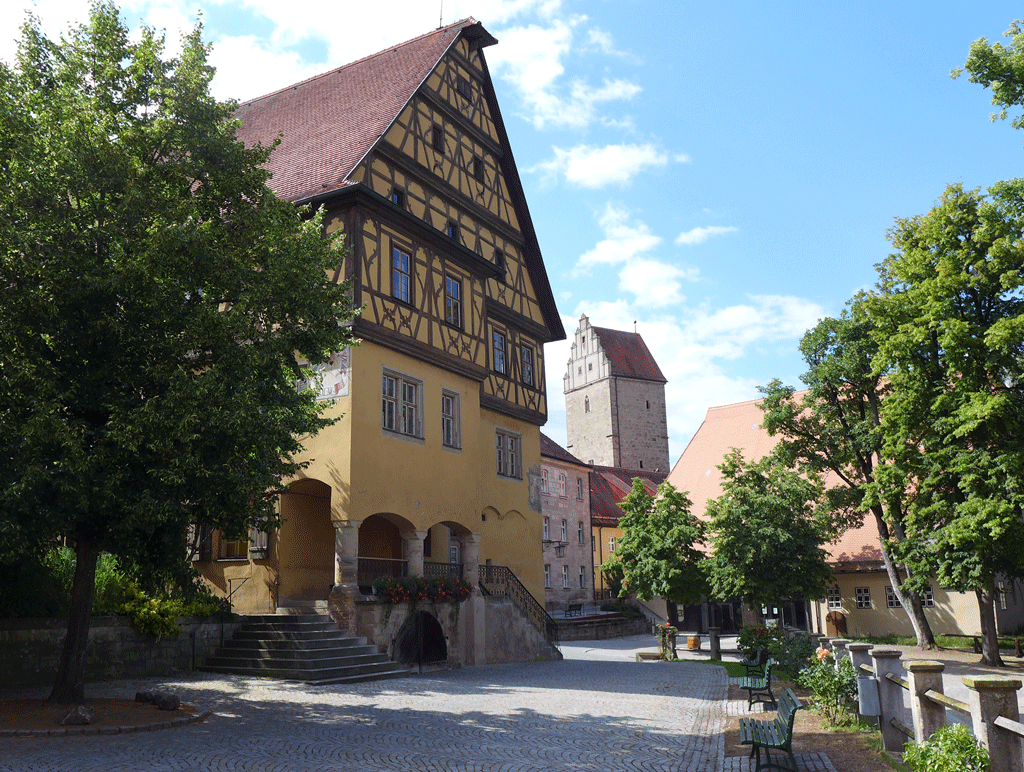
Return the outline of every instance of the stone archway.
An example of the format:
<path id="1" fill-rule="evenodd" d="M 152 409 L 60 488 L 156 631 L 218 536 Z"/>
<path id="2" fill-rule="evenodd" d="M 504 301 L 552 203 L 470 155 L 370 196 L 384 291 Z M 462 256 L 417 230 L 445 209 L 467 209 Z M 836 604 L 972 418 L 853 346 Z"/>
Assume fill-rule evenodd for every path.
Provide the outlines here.
<path id="1" fill-rule="evenodd" d="M 281 497 L 281 525 L 278 534 L 279 577 L 278 606 L 287 606 L 290 601 L 326 600 L 334 583 L 334 571 L 335 535 L 331 520 L 331 487 L 317 479 L 304 479 L 292 483 Z"/>
<path id="2" fill-rule="evenodd" d="M 414 610 L 404 622 L 395 639 L 392 659 L 406 666 L 421 666 L 448 662 L 448 645 L 441 623 L 431 614 L 423 610 Z"/>

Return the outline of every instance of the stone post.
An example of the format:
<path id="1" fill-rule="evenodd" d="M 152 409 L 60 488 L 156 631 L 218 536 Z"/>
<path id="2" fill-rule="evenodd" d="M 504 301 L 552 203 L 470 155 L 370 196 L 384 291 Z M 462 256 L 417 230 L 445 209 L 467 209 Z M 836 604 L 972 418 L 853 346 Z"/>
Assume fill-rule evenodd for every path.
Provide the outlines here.
<path id="1" fill-rule="evenodd" d="M 940 727 L 946 724 L 946 712 L 945 707 L 936 703 L 924 696 L 927 691 L 935 691 L 944 694 L 942 676 L 944 665 L 941 661 L 913 660 L 904 664 L 908 674 L 909 689 L 915 742 L 920 742 L 929 738 Z"/>
<path id="2" fill-rule="evenodd" d="M 355 596 L 359 593 L 358 582 L 358 532 L 361 521 L 353 520 L 332 520 L 335 530 L 335 583 L 328 600 L 329 614 L 342 630 L 356 631 L 355 608 Z"/>
<path id="3" fill-rule="evenodd" d="M 720 637 L 719 639 L 720 627 L 709 627 L 709 652 L 711 660 L 719 661 L 721 660 Z"/>
<path id="4" fill-rule="evenodd" d="M 474 592 L 463 607 L 464 617 L 463 625 L 464 635 L 463 639 L 464 643 L 463 662 L 468 665 L 486 664 L 486 606 L 479 587 L 479 556 L 481 535 L 471 534 L 458 537 L 463 570 L 463 578 L 474 588 Z"/>
<path id="5" fill-rule="evenodd" d="M 969 688 L 968 700 L 971 710 L 974 733 L 980 744 L 988 750 L 991 761 L 991 772 L 1019 772 L 1024 766 L 1020 737 L 1011 731 L 995 726 L 994 721 L 999 715 L 1016 722 L 1020 719 L 1017 692 L 1022 687 L 1022 680 L 1014 678 L 994 676 L 988 677 L 975 677 L 963 676 L 963 682 Z"/>
<path id="6" fill-rule="evenodd" d="M 869 678 L 868 674 L 861 669 L 861 665 L 871 665 L 871 660 L 868 652 L 872 648 L 871 644 L 860 642 L 852 642 L 845 645 L 846 650 L 853 666 L 854 672 L 859 684 L 861 678 Z M 878 716 L 868 716 L 858 712 L 858 716 L 860 720 L 869 723 L 874 723 Z M 869 688 L 875 688 L 872 683 Z M 860 692 L 860 687 L 858 687 L 858 696 Z"/>
<path id="7" fill-rule="evenodd" d="M 401 531 L 400 534 L 403 541 L 403 556 L 407 563 L 406 576 L 424 576 L 424 541 L 428 531 L 417 531 Z"/>
<path id="8" fill-rule="evenodd" d="M 833 651 L 834 659 L 834 663 L 838 669 L 840 658 L 850 657 L 846 647 L 852 642 L 848 639 L 838 638 L 831 640 L 831 647 Z"/>
<path id="9" fill-rule="evenodd" d="M 875 647 L 870 652 L 875 671 L 875 676 L 878 682 L 881 714 L 879 718 L 879 727 L 881 731 L 883 747 L 887 752 L 902 752 L 907 737 L 898 729 L 890 724 L 890 720 L 894 718 L 902 723 L 904 716 L 903 689 L 884 677 L 888 674 L 900 674 L 902 669 L 900 662 L 901 651 L 892 649 L 882 649 Z"/>

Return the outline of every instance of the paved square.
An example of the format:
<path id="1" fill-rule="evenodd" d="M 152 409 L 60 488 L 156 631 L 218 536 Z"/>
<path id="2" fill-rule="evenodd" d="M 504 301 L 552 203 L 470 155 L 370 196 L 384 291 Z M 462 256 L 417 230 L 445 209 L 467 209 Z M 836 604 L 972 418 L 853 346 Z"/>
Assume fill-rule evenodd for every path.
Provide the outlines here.
<path id="1" fill-rule="evenodd" d="M 133 696 L 136 690 L 164 683 L 184 699 L 212 709 L 215 715 L 199 725 L 153 732 L 112 736 L 7 739 L 0 746 L 0 770 L 246 770 L 303 771 L 307 770 L 529 772 L 536 770 L 619 770 L 696 771 L 722 770 L 727 677 L 722 669 L 684 662 L 671 665 L 633 662 L 633 650 L 650 644 L 650 636 L 622 641 L 564 645 L 565 661 L 477 667 L 382 682 L 316 688 L 270 680 L 192 674 L 168 679 L 91 684 L 87 693 L 92 696 Z"/>

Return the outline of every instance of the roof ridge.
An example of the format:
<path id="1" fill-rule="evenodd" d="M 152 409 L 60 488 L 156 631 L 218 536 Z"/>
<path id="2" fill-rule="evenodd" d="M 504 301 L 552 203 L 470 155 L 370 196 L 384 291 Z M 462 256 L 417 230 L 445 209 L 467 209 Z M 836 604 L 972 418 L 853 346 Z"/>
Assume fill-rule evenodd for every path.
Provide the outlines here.
<path id="1" fill-rule="evenodd" d="M 330 69 L 297 82 L 290 84 L 268 93 L 239 103 L 239 106 L 251 105 L 263 100 L 337 73 L 343 72 L 355 66 L 369 61 L 400 48 L 427 38 L 434 35 L 442 34 L 453 28 L 462 28 L 479 23 L 473 16 L 467 16 L 460 20 L 435 29 L 365 56 L 361 58 Z"/>

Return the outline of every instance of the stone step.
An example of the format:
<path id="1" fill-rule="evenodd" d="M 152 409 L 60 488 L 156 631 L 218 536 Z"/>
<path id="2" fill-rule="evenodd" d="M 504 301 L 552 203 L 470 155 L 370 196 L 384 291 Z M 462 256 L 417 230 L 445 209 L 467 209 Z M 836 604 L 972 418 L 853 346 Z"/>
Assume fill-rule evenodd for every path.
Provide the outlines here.
<path id="1" fill-rule="evenodd" d="M 333 625 L 337 630 L 337 626 L 329 615 L 312 613 L 307 613 L 298 614 L 272 614 L 250 615 L 245 615 L 245 624 L 256 623 L 262 624 L 267 623 L 282 626 L 288 626 L 302 624 L 317 623 Z"/>
<path id="2" fill-rule="evenodd" d="M 309 667 L 301 669 L 254 665 L 217 665 L 200 667 L 201 671 L 243 676 L 265 677 L 310 683 L 331 683 L 354 682 L 382 677 L 399 677 L 408 675 L 408 671 L 399 670 L 398 664 L 386 661 L 343 667 Z"/>
<path id="3" fill-rule="evenodd" d="M 300 654 L 328 649 L 353 650 L 367 646 L 366 638 L 362 637 L 326 638 L 307 640 L 257 638 L 247 639 L 233 638 L 225 642 L 225 646 L 240 650 L 292 651 Z"/>
<path id="4" fill-rule="evenodd" d="M 337 630 L 253 630 L 237 629 L 233 637 L 239 640 L 293 641 L 336 640 L 343 635 Z"/>
<path id="5" fill-rule="evenodd" d="M 219 650 L 212 656 L 206 659 L 206 664 L 210 667 L 250 667 L 262 669 L 289 670 L 288 671 L 330 668 L 357 668 L 367 665 L 390 664 L 386 657 L 375 651 L 353 655 L 300 658 L 293 658 L 278 656 L 264 656 L 240 655 L 230 651 Z"/>
<path id="6" fill-rule="evenodd" d="M 292 633 L 315 632 L 328 632 L 337 634 L 341 632 L 336 624 L 332 622 L 328 623 L 316 622 L 301 622 L 281 624 L 277 624 L 270 622 L 247 622 L 242 623 L 238 629 L 247 632 L 281 632 Z"/>

